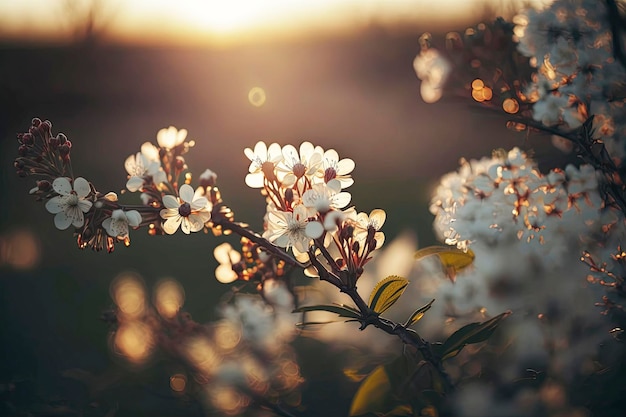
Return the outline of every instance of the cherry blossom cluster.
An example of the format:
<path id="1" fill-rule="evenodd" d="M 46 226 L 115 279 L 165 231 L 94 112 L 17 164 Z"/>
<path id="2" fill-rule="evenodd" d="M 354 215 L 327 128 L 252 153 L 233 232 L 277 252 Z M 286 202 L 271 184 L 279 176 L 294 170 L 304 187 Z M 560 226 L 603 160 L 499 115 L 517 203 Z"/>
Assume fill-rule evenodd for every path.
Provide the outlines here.
<path id="1" fill-rule="evenodd" d="M 578 128 L 590 115 L 594 114 L 594 125 L 596 137 L 606 143 L 610 153 L 616 157 L 623 157 L 625 152 L 623 139 L 626 134 L 626 99 L 623 94 L 623 83 L 626 76 L 626 62 L 619 47 L 626 39 L 626 33 L 614 19 L 620 20 L 617 11 L 609 9 L 616 4 L 610 1 L 574 0 L 558 0 L 541 10 L 531 9 L 516 17 L 515 33 L 519 41 L 518 50 L 530 59 L 537 69 L 525 94 L 533 104 L 533 118 L 547 126 L 559 126 L 565 129 Z"/>
<path id="2" fill-rule="evenodd" d="M 185 141 L 188 132 L 171 127 L 159 131 L 157 135 L 157 145 L 147 142 L 141 146 L 141 151 L 128 157 L 123 164 L 129 176 L 125 187 L 129 192 L 141 192 L 142 205 L 129 205 L 121 203 L 116 192 L 101 193 L 84 177 L 73 177 L 70 154 L 72 144 L 64 134 L 51 135 L 51 122 L 34 118 L 28 132 L 18 134 L 18 156 L 14 165 L 20 177 L 32 176 L 40 178 L 30 192 L 40 201 L 45 201 L 45 209 L 54 215 L 54 225 L 62 231 L 73 225 L 79 247 L 112 252 L 115 243 L 123 242 L 127 247 L 130 243 L 129 229 L 147 226 L 151 234 L 163 233 L 174 234 L 179 228 L 186 234 L 214 226 L 210 222 L 213 205 L 221 218 L 230 219 L 232 215 L 227 208 L 222 206 L 219 191 L 215 188 L 216 174 L 207 169 L 199 178 L 200 186 L 194 190 L 189 184 L 192 178 L 189 172 L 183 155 L 193 146 L 194 141 Z"/>
<path id="3" fill-rule="evenodd" d="M 252 188 L 261 188 L 267 204 L 263 237 L 281 248 L 290 249 L 298 262 L 306 262 L 319 256 L 327 264 L 323 266 L 337 276 L 348 275 L 353 278 L 339 278 L 345 285 L 354 285 L 364 266 L 371 258 L 372 252 L 384 243 L 384 235 L 380 230 L 386 218 L 384 210 L 376 209 L 369 214 L 357 211 L 352 207 L 346 208 L 350 202 L 351 195 L 343 190 L 353 184 L 351 173 L 355 165 L 351 159 L 341 159 L 334 149 L 325 150 L 308 142 L 303 142 L 298 149 L 291 145 L 281 146 L 274 142 L 268 146 L 263 142 L 258 142 L 253 149 L 247 148 L 244 152 L 251 162 L 245 182 Z M 320 265 L 314 265 L 315 270 Z"/>
<path id="4" fill-rule="evenodd" d="M 464 250 L 474 241 L 478 240 L 494 244 L 500 241 L 519 239 L 540 244 L 547 243 L 554 247 L 551 237 L 566 229 L 571 233 L 583 233 L 589 223 L 599 221 L 602 204 L 595 170 L 586 164 L 579 168 L 569 165 L 565 170 L 555 169 L 544 175 L 539 172 L 534 162 L 519 149 L 515 148 L 507 153 L 497 152 L 490 158 L 468 161 L 462 159 L 460 169 L 443 177 L 431 202 L 430 210 L 436 216 L 434 226 L 437 233 L 449 244 L 455 244 Z"/>

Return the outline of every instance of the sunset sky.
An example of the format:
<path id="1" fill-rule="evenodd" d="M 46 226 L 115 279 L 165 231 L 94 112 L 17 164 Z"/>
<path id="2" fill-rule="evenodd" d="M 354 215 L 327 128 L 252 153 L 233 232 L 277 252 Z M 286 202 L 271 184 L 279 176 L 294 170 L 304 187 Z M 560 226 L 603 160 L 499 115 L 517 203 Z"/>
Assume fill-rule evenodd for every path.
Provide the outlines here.
<path id="1" fill-rule="evenodd" d="M 234 42 L 251 38 L 296 35 L 312 31 L 324 30 L 345 31 L 372 22 L 385 23 L 420 22 L 431 25 L 465 17 L 478 18 L 487 3 L 496 8 L 506 9 L 514 0 L 285 0 L 5 0 L 0 2 L 0 39 L 34 39 L 51 41 L 71 38 L 92 6 L 96 5 L 96 29 L 103 22 L 107 35 L 111 39 L 139 42 L 207 43 Z M 72 5 L 76 13 L 67 12 Z"/>

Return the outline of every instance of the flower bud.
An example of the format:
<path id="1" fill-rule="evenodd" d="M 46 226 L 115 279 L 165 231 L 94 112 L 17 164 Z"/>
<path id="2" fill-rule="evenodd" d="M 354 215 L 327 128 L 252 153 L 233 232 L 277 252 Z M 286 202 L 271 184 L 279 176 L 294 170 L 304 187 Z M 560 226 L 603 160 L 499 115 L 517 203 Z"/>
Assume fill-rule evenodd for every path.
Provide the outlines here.
<path id="1" fill-rule="evenodd" d="M 33 127 L 38 127 L 41 123 L 41 119 L 40 119 L 36 117 L 32 119 L 31 123 Z"/>
<path id="2" fill-rule="evenodd" d="M 31 133 L 24 133 L 26 134 L 22 134 L 18 137 L 22 144 L 27 145 L 31 145 L 35 142 Z"/>
<path id="3" fill-rule="evenodd" d="M 38 127 L 38 128 L 41 132 L 46 134 L 50 134 L 51 132 L 52 123 L 48 120 L 45 120 L 45 121 L 41 123 Z"/>
<path id="4" fill-rule="evenodd" d="M 294 195 L 293 190 L 292 188 L 289 188 L 285 189 L 285 198 L 286 202 L 290 205 L 292 204 L 294 200 Z"/>
<path id="5" fill-rule="evenodd" d="M 62 144 L 64 145 L 60 145 L 58 149 L 60 154 L 64 159 L 69 155 L 70 151 L 70 146 L 66 145 L 68 144 Z"/>
<path id="6" fill-rule="evenodd" d="M 39 190 L 43 192 L 47 192 L 51 190 L 52 188 L 51 184 L 49 181 L 45 180 L 39 180 L 41 181 L 37 181 L 37 186 Z"/>
<path id="7" fill-rule="evenodd" d="M 177 156 L 175 162 L 175 168 L 178 170 L 183 170 L 185 166 L 185 159 L 181 156 Z"/>
<path id="8" fill-rule="evenodd" d="M 201 186 L 205 188 L 210 187 L 214 187 L 216 184 L 217 177 L 216 173 L 210 170 L 211 169 L 206 169 L 199 177 L 199 181 Z"/>
<path id="9" fill-rule="evenodd" d="M 62 145 L 66 143 L 67 141 L 67 136 L 62 133 L 58 133 L 56 137 L 60 145 Z"/>

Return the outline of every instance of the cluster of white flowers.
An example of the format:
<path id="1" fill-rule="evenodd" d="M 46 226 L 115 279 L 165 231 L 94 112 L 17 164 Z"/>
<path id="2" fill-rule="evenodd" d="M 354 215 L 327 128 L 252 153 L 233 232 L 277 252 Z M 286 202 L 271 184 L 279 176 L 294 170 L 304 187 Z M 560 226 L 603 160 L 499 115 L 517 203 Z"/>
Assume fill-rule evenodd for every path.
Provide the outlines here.
<path id="1" fill-rule="evenodd" d="M 431 210 L 436 216 L 434 227 L 440 237 L 463 248 L 471 247 L 476 256 L 474 266 L 454 283 L 441 279 L 435 287 L 421 289 L 437 300 L 424 320 L 425 332 L 440 330 L 441 315 L 463 321 L 509 309 L 515 313 L 508 320 L 509 337 L 516 341 L 508 350 L 509 362 L 502 364 L 499 371 L 507 381 L 522 377 L 524 366 L 537 361 L 551 362 L 552 371 L 567 379 L 580 371 L 583 360 L 594 353 L 596 345 L 589 341 L 599 341 L 607 337 L 609 324 L 603 321 L 595 304 L 604 292 L 600 286 L 589 285 L 584 279 L 588 269 L 580 260 L 581 251 L 598 243 L 588 238 L 601 233 L 607 221 L 594 168 L 584 165 L 578 168 L 570 165 L 564 170 L 553 170 L 544 176 L 537 169 L 536 164 L 517 148 L 507 154 L 501 153 L 480 160 L 462 161 L 460 169 L 443 177 L 431 202 Z M 568 347 L 563 352 L 559 351 L 558 360 L 549 359 L 549 353 L 555 346 Z M 574 335 L 583 327 L 587 338 L 582 340 Z"/>
<path id="2" fill-rule="evenodd" d="M 251 161 L 246 181 L 251 188 L 263 188 L 263 192 L 267 197 L 267 209 L 263 237 L 280 247 L 292 250 L 298 260 L 307 261 L 309 251 L 315 240 L 318 248 L 322 246 L 342 257 L 349 268 L 357 269 L 363 265 L 372 251 L 382 245 L 385 236 L 379 230 L 385 219 L 384 211 L 378 209 L 369 214 L 357 213 L 353 207 L 347 208 L 352 196 L 343 190 L 354 183 L 350 175 L 356 165 L 350 158 L 341 159 L 335 149 L 325 150 L 308 142 L 303 142 L 298 149 L 291 145 L 281 146 L 273 142 L 269 147 L 263 142 L 258 142 L 253 149 L 248 148 L 243 152 Z"/>
<path id="3" fill-rule="evenodd" d="M 533 117 L 547 126 L 562 125 L 566 128 L 577 128 L 593 113 L 597 138 L 603 139 L 613 156 L 621 157 L 625 155 L 624 143 L 620 140 L 626 133 L 626 112 L 625 99 L 615 93 L 626 77 L 626 68 L 615 57 L 613 47 L 613 34 L 607 17 L 610 13 L 605 3 L 591 0 L 557 0 L 542 10 L 531 9 L 515 18 L 515 33 L 519 40 L 518 50 L 527 57 L 539 68 L 526 95 L 534 102 Z"/>
<path id="4" fill-rule="evenodd" d="M 490 158 L 468 161 L 462 160 L 460 170 L 444 175 L 431 202 L 430 211 L 436 216 L 434 226 L 437 234 L 449 244 L 455 244 L 463 250 L 473 241 L 479 241 L 487 245 L 494 246 L 515 240 L 522 240 L 530 244 L 520 246 L 525 251 L 533 251 L 544 256 L 565 246 L 560 244 L 590 230 L 588 225 L 599 220 L 602 203 L 595 171 L 592 167 L 584 165 L 579 168 L 570 165 L 564 171 L 556 169 L 545 175 L 539 172 L 535 163 L 516 147 L 508 153 L 500 152 Z"/>

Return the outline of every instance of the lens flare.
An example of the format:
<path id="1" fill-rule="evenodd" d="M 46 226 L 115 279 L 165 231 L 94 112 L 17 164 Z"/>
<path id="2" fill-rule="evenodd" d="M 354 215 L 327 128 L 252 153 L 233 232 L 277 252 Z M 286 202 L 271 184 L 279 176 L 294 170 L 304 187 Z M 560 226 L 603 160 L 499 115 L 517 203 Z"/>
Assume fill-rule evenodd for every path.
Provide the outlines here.
<path id="1" fill-rule="evenodd" d="M 142 280 L 140 276 L 134 273 L 125 272 L 119 275 L 113 281 L 110 288 L 111 295 L 122 314 L 129 319 L 134 319 L 142 316 L 146 308 L 146 291 Z"/>
<path id="2" fill-rule="evenodd" d="M 163 318 L 170 319 L 176 316 L 176 315 L 184 303 L 184 290 L 178 282 L 172 279 L 168 279 L 158 282 L 154 291 L 154 303 L 159 313 Z"/>
<path id="3" fill-rule="evenodd" d="M 114 343 L 117 351 L 133 363 L 139 364 L 145 362 L 148 358 L 152 350 L 153 344 L 153 335 L 149 327 L 142 323 L 135 321 L 127 323 L 123 323 L 115 333 Z"/>
<path id="4" fill-rule="evenodd" d="M 266 101 L 266 94 L 264 89 L 260 87 L 254 87 L 249 91 L 248 95 L 248 99 L 250 103 L 251 104 L 255 107 L 260 107 L 264 105 Z"/>

